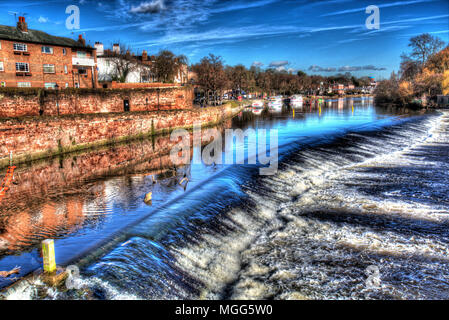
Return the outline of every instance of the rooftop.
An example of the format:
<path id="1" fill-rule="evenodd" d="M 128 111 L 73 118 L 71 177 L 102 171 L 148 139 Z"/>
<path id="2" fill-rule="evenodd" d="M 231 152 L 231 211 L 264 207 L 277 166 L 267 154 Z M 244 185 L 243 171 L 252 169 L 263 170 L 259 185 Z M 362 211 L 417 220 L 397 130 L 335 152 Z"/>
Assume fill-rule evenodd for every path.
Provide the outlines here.
<path id="1" fill-rule="evenodd" d="M 0 39 L 7 40 L 12 40 L 31 43 L 35 43 L 53 45 L 69 47 L 78 48 L 92 49 L 92 47 L 83 44 L 79 42 L 69 38 L 53 36 L 41 31 L 36 30 L 28 29 L 28 32 L 21 32 L 18 28 L 9 26 L 0 25 Z"/>

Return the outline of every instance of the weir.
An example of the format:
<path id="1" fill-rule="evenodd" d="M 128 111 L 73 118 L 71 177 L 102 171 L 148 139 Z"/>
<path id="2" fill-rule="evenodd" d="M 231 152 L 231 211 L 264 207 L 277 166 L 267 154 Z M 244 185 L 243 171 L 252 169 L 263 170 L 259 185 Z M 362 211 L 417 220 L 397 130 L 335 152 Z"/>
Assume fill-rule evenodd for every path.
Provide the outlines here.
<path id="1" fill-rule="evenodd" d="M 409 191 L 402 194 L 396 191 L 414 185 L 408 181 L 396 189 L 386 177 L 366 168 L 375 168 L 387 160 L 385 168 L 401 167 L 397 170 L 411 170 L 413 166 L 408 157 L 424 148 L 435 148 L 441 136 L 437 128 L 445 123 L 447 116 L 440 114 L 419 115 L 407 117 L 375 110 L 355 100 L 353 112 L 351 103 L 344 110 L 323 108 L 320 119 L 318 110 L 305 115 L 305 120 L 281 116 L 275 120 L 280 131 L 280 170 L 275 176 L 259 177 L 257 166 L 191 167 L 179 173 L 179 182 L 187 171 L 189 182 L 186 192 L 176 183 L 177 196 L 162 204 L 159 199 L 161 189 L 152 189 L 153 207 L 149 208 L 142 201 L 150 186 L 159 186 L 161 179 L 142 180 L 143 189 L 138 188 L 135 180 L 131 195 L 137 193 L 146 212 L 131 202 L 130 212 L 140 215 L 139 219 L 122 231 L 112 236 L 98 247 L 75 259 L 83 270 L 83 282 L 89 288 L 100 288 L 108 298 L 129 292 L 140 298 L 272 298 L 280 285 L 287 288 L 280 298 L 297 297 L 327 297 L 337 294 L 332 286 L 326 287 L 320 281 L 332 281 L 341 268 L 352 271 L 343 280 L 339 292 L 342 297 L 372 295 L 373 291 L 363 291 L 365 268 L 377 263 L 383 280 L 390 286 L 394 286 L 385 275 L 385 268 L 398 262 L 401 257 L 392 255 L 389 248 L 376 249 L 385 237 L 399 249 L 407 232 L 422 226 L 422 238 L 417 239 L 417 250 L 424 250 L 427 237 L 445 237 L 443 212 L 445 204 L 443 200 L 439 206 L 423 196 L 413 203 L 403 202 Z M 390 228 L 387 235 L 377 233 L 376 224 L 386 226 L 396 222 L 405 226 L 397 232 Z M 315 248 L 320 255 L 333 257 L 329 263 L 317 264 L 308 248 Z M 430 257 L 436 262 L 444 258 L 439 253 L 446 245 L 439 241 Z M 288 285 L 299 281 L 310 291 L 298 291 Z M 131 282 L 119 280 L 124 266 L 122 261 L 126 261 L 126 273 Z M 365 191 L 364 179 L 373 179 L 375 188 Z M 426 179 L 435 179 L 448 168 L 441 166 L 436 176 L 426 175 Z M 431 266 L 420 262 L 420 272 L 426 274 Z M 444 264 L 437 264 L 436 268 L 445 274 Z M 339 257 L 344 256 L 352 265 L 345 265 Z M 395 287 L 396 292 L 405 295 L 410 294 Z M 404 214 L 413 215 L 408 220 L 402 219 Z M 392 220 L 393 215 L 400 215 L 401 219 Z M 262 118 L 255 118 L 260 127 Z M 375 222 L 371 227 L 367 225 L 370 220 Z M 389 295 L 387 289 L 379 293 Z M 322 273 L 325 278 L 315 278 Z M 435 166 L 426 162 L 432 170 Z M 420 212 L 430 212 L 427 216 Z"/>

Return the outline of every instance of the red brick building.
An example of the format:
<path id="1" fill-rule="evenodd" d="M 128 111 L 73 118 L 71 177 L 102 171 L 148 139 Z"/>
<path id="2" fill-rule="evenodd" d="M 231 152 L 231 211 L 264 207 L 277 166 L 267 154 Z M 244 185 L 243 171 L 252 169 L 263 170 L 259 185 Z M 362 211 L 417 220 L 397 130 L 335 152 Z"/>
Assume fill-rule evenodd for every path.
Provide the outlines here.
<path id="1" fill-rule="evenodd" d="M 343 95 L 345 90 L 345 86 L 342 84 L 333 84 L 332 87 L 332 91 L 338 93 L 339 95 Z"/>
<path id="2" fill-rule="evenodd" d="M 80 35 L 78 41 L 68 38 L 58 37 L 50 35 L 41 31 L 29 29 L 24 17 L 20 17 L 16 27 L 4 26 L 0 25 L 0 87 L 38 87 L 53 88 L 57 85 L 61 88 L 73 87 L 78 88 L 97 88 L 97 66 L 96 49 L 86 45 L 85 41 Z"/>

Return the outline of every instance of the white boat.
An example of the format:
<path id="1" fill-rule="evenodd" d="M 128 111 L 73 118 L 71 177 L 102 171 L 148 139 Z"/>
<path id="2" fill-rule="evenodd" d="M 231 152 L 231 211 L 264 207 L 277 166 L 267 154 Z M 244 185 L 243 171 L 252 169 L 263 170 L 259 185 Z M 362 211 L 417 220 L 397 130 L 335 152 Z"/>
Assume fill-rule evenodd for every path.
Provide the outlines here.
<path id="1" fill-rule="evenodd" d="M 262 107 L 263 109 L 264 105 L 264 101 L 262 100 L 254 100 L 252 103 L 252 107 Z"/>
<path id="2" fill-rule="evenodd" d="M 283 101 L 282 102 L 282 97 L 280 97 L 276 96 L 278 97 L 273 97 L 269 99 L 268 106 L 271 111 L 282 111 Z"/>
<path id="3" fill-rule="evenodd" d="M 303 106 L 303 99 L 302 95 L 294 95 L 290 97 L 290 106 L 293 108 L 302 108 Z"/>
<path id="4" fill-rule="evenodd" d="M 258 115 L 262 114 L 262 113 L 264 109 L 264 107 L 262 106 L 253 106 L 252 109 L 252 113 L 256 115 Z"/>

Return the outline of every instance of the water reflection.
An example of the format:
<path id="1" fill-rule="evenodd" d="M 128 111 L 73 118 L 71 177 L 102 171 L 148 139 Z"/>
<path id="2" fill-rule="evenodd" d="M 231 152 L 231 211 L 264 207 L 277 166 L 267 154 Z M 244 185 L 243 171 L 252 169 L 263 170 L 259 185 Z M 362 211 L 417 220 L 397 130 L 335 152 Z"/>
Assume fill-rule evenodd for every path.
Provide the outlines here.
<path id="1" fill-rule="evenodd" d="M 68 240 L 67 250 L 57 250 L 59 257 L 58 262 L 62 263 L 70 258 L 70 249 L 80 252 L 82 248 L 91 245 L 91 241 L 98 241 L 130 222 L 139 214 L 133 211 L 145 209 L 142 204 L 142 195 L 152 190 L 157 196 L 154 203 L 164 202 L 170 195 L 184 189 L 188 185 L 178 186 L 179 181 L 191 174 L 190 168 L 175 168 L 170 159 L 169 152 L 176 142 L 170 140 L 169 135 L 87 152 L 74 154 L 45 161 L 36 162 L 21 166 L 16 170 L 14 184 L 11 189 L 0 202 L 0 258 L 0 270 L 6 270 L 15 265 L 22 266 L 21 276 L 41 265 L 40 242 L 46 238 Z M 221 131 L 232 124 L 228 121 L 216 129 Z M 8 285 L 9 281 L 0 278 L 0 286 Z"/>

